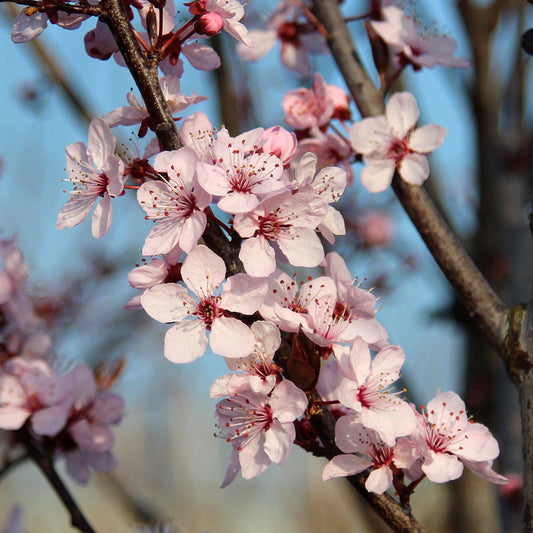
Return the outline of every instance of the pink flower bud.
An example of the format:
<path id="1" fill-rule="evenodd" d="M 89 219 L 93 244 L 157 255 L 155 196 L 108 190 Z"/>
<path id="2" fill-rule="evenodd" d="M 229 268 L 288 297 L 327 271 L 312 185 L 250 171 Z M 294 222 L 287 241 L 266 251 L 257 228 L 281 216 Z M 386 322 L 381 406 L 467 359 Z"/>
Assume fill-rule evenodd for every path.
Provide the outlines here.
<path id="1" fill-rule="evenodd" d="M 207 12 L 200 16 L 200 18 L 196 21 L 195 26 L 195 31 L 199 34 L 203 35 L 212 36 L 220 32 L 223 28 L 223 20 L 221 16 L 217 13 L 211 12 Z"/>
<path id="2" fill-rule="evenodd" d="M 263 133 L 263 138 L 265 142 L 262 147 L 263 151 L 272 155 L 276 155 L 283 163 L 286 167 L 294 155 L 297 147 L 297 139 L 296 135 L 280 126 L 276 126 L 268 129 Z"/>

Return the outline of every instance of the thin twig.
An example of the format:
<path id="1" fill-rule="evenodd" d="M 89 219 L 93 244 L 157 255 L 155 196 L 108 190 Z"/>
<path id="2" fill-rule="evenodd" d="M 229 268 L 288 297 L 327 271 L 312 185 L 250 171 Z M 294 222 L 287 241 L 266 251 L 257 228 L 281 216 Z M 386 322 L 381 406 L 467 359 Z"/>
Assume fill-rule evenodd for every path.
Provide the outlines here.
<path id="1" fill-rule="evenodd" d="M 27 429 L 24 427 L 15 432 L 19 441 L 25 448 L 31 458 L 45 476 L 67 509 L 71 517 L 71 525 L 84 533 L 95 533 L 95 531 L 89 523 L 54 468 L 53 461 L 51 455 L 43 452 L 37 444 Z"/>

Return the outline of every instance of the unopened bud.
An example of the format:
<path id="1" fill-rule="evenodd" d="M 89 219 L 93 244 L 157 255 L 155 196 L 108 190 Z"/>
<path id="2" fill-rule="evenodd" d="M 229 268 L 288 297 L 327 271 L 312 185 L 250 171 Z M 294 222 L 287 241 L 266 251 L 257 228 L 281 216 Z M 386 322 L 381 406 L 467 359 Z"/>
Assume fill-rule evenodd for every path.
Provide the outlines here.
<path id="1" fill-rule="evenodd" d="M 193 15 L 201 15 L 205 13 L 206 13 L 206 0 L 195 0 L 193 1 L 188 3 L 184 3 L 185 6 L 189 7 L 189 12 Z"/>
<path id="2" fill-rule="evenodd" d="M 158 38 L 158 26 L 157 19 L 153 5 L 151 5 L 148 11 L 146 18 L 146 25 L 149 38 L 152 49 L 156 46 Z"/>
<path id="3" fill-rule="evenodd" d="M 222 30 L 223 26 L 223 21 L 222 17 L 218 14 L 213 12 L 207 12 L 198 19 L 195 24 L 195 31 L 199 34 L 209 36 L 214 36 Z"/>

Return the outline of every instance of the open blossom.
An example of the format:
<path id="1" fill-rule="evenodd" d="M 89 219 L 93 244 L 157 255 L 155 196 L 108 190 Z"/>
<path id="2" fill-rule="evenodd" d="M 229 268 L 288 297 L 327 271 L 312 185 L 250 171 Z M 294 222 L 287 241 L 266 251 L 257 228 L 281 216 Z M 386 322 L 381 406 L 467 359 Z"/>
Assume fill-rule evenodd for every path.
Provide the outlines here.
<path id="1" fill-rule="evenodd" d="M 313 89 L 301 88 L 295 89 L 287 92 L 283 99 L 282 106 L 285 113 L 284 121 L 292 127 L 296 129 L 305 129 L 312 128 L 316 126 L 321 127 L 326 125 L 332 117 L 335 109 L 335 102 L 330 96 L 327 85 L 323 77 L 319 73 L 315 73 L 313 77 Z"/>
<path id="2" fill-rule="evenodd" d="M 163 323 L 177 323 L 166 333 L 164 356 L 176 363 L 191 362 L 204 354 L 208 344 L 207 331 L 210 331 L 209 343 L 214 353 L 232 358 L 246 357 L 253 352 L 255 341 L 249 327 L 236 318 L 230 316 L 232 311 L 251 315 L 260 307 L 266 291 L 266 282 L 261 279 L 255 279 L 245 274 L 237 274 L 228 278 L 221 291 L 221 286 L 225 278 L 226 268 L 223 260 L 203 245 L 199 245 L 188 256 L 184 262 L 181 271 L 184 284 L 161 284 L 145 291 L 141 298 L 142 306 L 151 317 Z M 189 290 L 196 296 L 191 297 Z"/>
<path id="3" fill-rule="evenodd" d="M 0 428 L 10 430 L 20 429 L 31 416 L 32 428 L 36 434 L 51 436 L 55 435 L 65 426 L 71 400 L 71 389 L 69 380 L 67 376 L 58 377 L 45 360 L 39 359 L 27 359 L 15 357 L 5 363 L 0 374 Z"/>
<path id="4" fill-rule="evenodd" d="M 250 328 L 255 340 L 253 352 L 244 358 L 234 359 L 225 359 L 230 369 L 238 372 L 231 372 L 217 379 L 210 388 L 210 397 L 215 398 L 229 396 L 250 390 L 266 394 L 270 393 L 280 379 L 281 369 L 273 361 L 275 353 L 281 344 L 281 337 L 279 329 L 271 322 L 265 321 L 255 321 Z"/>
<path id="5" fill-rule="evenodd" d="M 47 26 L 48 22 L 56 24 L 64 29 L 73 30 L 79 28 L 81 24 L 89 15 L 67 13 L 60 10 L 50 13 L 37 11 L 29 16 L 25 14 L 27 8 L 21 11 L 16 17 L 12 31 L 11 36 L 14 43 L 22 43 L 30 41 L 38 37 Z"/>
<path id="6" fill-rule="evenodd" d="M 432 68 L 438 65 L 460 68 L 466 68 L 470 66 L 470 61 L 454 57 L 457 45 L 454 39 L 449 36 L 434 34 L 425 34 L 420 31 L 414 20 L 398 7 L 393 5 L 389 5 L 382 8 L 383 21 L 371 21 L 370 23 L 379 36 L 390 46 L 395 54 L 395 60 L 399 65 L 412 64 L 415 70 L 425 67 Z"/>
<path id="7" fill-rule="evenodd" d="M 461 477 L 464 465 L 479 476 L 495 483 L 504 484 L 509 480 L 495 473 L 491 468 L 492 462 L 499 454 L 499 445 L 486 426 L 469 420 L 464 402 L 455 392 L 447 391 L 436 395 L 427 405 L 422 414 L 416 413 L 416 431 L 412 433 L 412 438 L 417 444 L 424 459 L 422 470 L 431 481 L 438 483 L 446 482 Z"/>
<path id="8" fill-rule="evenodd" d="M 302 23 L 296 20 L 302 12 L 295 3 L 290 0 L 282 0 L 278 5 L 276 9 L 265 25 L 265 29 L 254 29 L 249 32 L 249 36 L 252 42 L 252 46 L 246 47 L 239 44 L 237 48 L 238 53 L 242 59 L 250 61 L 259 60 L 269 52 L 279 40 L 281 47 L 280 55 L 281 63 L 286 67 L 295 71 L 303 77 L 309 77 L 311 73 L 311 63 L 308 54 L 323 54 L 329 52 L 325 39 L 320 33 L 316 31 L 316 27 L 307 22 Z"/>
<path id="9" fill-rule="evenodd" d="M 371 192 L 381 192 L 389 188 L 396 169 L 404 181 L 420 186 L 429 176 L 429 165 L 426 156 L 437 148 L 443 143 L 446 131 L 443 127 L 433 124 L 426 125 L 420 128 L 416 128 L 419 112 L 414 96 L 408 92 L 394 93 L 388 102 L 385 115 L 364 119 L 352 126 L 350 136 L 352 145 L 355 151 L 361 153 L 366 166 L 361 173 L 361 182 Z"/>
<path id="10" fill-rule="evenodd" d="M 341 213 L 334 208 L 331 204 L 337 202 L 342 196 L 346 187 L 347 179 L 347 174 L 343 169 L 336 167 L 325 167 L 316 172 L 317 168 L 317 156 L 311 152 L 307 152 L 294 167 L 294 174 L 297 189 L 302 192 L 314 192 L 328 204 L 326 216 L 317 228 L 331 244 L 335 241 L 335 235 L 345 235 L 345 224 Z"/>
<path id="11" fill-rule="evenodd" d="M 241 392 L 223 400 L 217 404 L 216 413 L 218 424 L 223 437 L 232 444 L 233 449 L 230 461 L 222 487 L 229 485 L 235 478 L 240 469 L 245 480 L 261 474 L 271 463 L 284 464 L 295 437 L 294 420 L 303 415 L 308 403 L 306 394 L 290 381 L 284 380 L 274 388 L 270 395 L 249 390 Z"/>
<path id="12" fill-rule="evenodd" d="M 322 245 L 316 233 L 315 229 L 323 220 L 327 212 L 327 205 L 321 197 L 313 193 L 302 193 L 298 192 L 294 194 L 288 192 L 271 197 L 265 200 L 249 213 L 235 216 L 234 227 L 241 237 L 246 239 L 242 244 L 239 256 L 247 273 L 256 277 L 265 277 L 273 273 L 276 267 L 275 251 L 272 244 L 277 246 L 293 266 L 315 267 L 322 261 L 324 254 Z"/>
<path id="13" fill-rule="evenodd" d="M 411 468 L 419 456 L 416 446 L 405 437 L 399 439 L 393 445 L 385 443 L 376 431 L 366 428 L 361 422 L 360 415 L 349 415 L 340 417 L 336 424 L 335 431 L 336 444 L 345 454 L 337 455 L 328 463 L 324 469 L 322 477 L 325 480 L 341 476 L 350 476 L 361 472 L 369 468 L 372 470 L 366 480 L 365 487 L 368 491 L 381 494 L 387 490 L 393 481 L 394 469 Z"/>
<path id="14" fill-rule="evenodd" d="M 65 376 L 71 383 L 73 394 L 67 423 L 64 429 L 57 437 L 57 449 L 66 456 L 67 468 L 72 477 L 82 484 L 87 484 L 89 477 L 89 467 L 96 470 L 111 471 L 116 465 L 116 460 L 111 452 L 114 442 L 114 436 L 109 426 L 117 424 L 122 418 L 124 406 L 123 398 L 111 392 L 99 390 L 92 371 L 85 363 L 80 363 Z"/>
<path id="15" fill-rule="evenodd" d="M 297 333 L 299 329 L 305 322 L 305 315 L 310 302 L 321 296 L 329 294 L 336 295 L 336 289 L 332 279 L 324 276 L 309 280 L 298 284 L 294 279 L 281 270 L 277 270 L 268 277 L 268 291 L 263 304 L 259 310 L 264 319 L 274 322 L 283 331 Z"/>
<path id="16" fill-rule="evenodd" d="M 58 229 L 76 226 L 86 218 L 96 202 L 98 202 L 92 218 L 92 233 L 95 238 L 101 238 L 109 230 L 112 215 L 111 198 L 123 194 L 125 178 L 124 172 L 125 166 L 122 160 L 114 155 L 116 140 L 109 128 L 102 119 L 94 119 L 89 126 L 88 147 L 83 143 L 77 142 L 68 146 L 66 152 L 68 179 L 74 186 L 74 190 L 70 192 L 70 198 L 60 211 L 56 225 Z"/>
<path id="17" fill-rule="evenodd" d="M 265 195 L 279 191 L 286 188 L 286 184 L 280 180 L 283 173 L 283 164 L 279 158 L 269 153 L 263 153 L 260 147 L 263 140 L 263 128 L 258 128 L 234 138 L 224 135 L 218 136 L 211 148 L 213 157 L 212 164 L 199 162 L 197 166 L 198 179 L 202 187 L 211 194 L 220 198 L 217 204 L 220 209 L 232 214 L 246 213 L 256 208 L 260 201 Z"/>
<path id="18" fill-rule="evenodd" d="M 109 127 L 115 127 L 119 125 L 128 125 L 141 124 L 139 136 L 144 136 L 150 124 L 150 116 L 146 106 L 140 104 L 133 92 L 127 93 L 127 100 L 130 106 L 122 106 L 104 115 L 103 119 Z M 181 95 L 180 81 L 177 76 L 166 76 L 159 79 L 164 98 L 169 106 L 170 112 L 172 114 L 178 113 L 192 104 L 206 100 L 206 97 L 198 95 L 194 92 L 191 96 Z"/>
<path id="19" fill-rule="evenodd" d="M 335 352 L 340 370 L 344 377 L 339 386 L 338 393 L 341 404 L 352 409 L 360 414 L 361 422 L 365 427 L 375 430 L 387 445 L 393 446 L 397 437 L 405 436 L 411 434 L 415 426 L 415 417 L 410 406 L 391 390 L 390 386 L 400 378 L 400 370 L 405 358 L 404 354 L 399 346 L 388 346 L 382 350 L 371 360 L 370 352 L 367 344 L 361 337 L 355 339 L 349 353 L 339 350 Z"/>
<path id="20" fill-rule="evenodd" d="M 204 211 L 211 202 L 211 196 L 200 187 L 196 178 L 195 167 L 198 157 L 192 149 L 185 147 L 177 151 L 163 152 L 156 157 L 154 169 L 159 172 L 165 172 L 168 177 L 165 181 L 152 181 L 146 182 L 140 186 L 137 195 L 138 202 L 147 214 L 146 218 L 154 220 L 157 224 L 149 233 L 142 250 L 142 255 L 152 255 L 168 253 L 177 246 L 184 251 L 188 253 L 195 247 L 206 226 L 207 220 Z"/>

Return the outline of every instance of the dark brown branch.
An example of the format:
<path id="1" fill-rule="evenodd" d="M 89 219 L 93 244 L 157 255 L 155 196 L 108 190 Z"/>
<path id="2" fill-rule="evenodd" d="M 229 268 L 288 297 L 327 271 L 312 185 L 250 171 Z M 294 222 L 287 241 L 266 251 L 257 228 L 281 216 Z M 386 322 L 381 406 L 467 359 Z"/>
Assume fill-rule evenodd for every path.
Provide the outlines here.
<path id="1" fill-rule="evenodd" d="M 53 461 L 50 454 L 43 452 L 40 447 L 35 441 L 27 429 L 24 427 L 15 432 L 19 441 L 25 448 L 31 458 L 47 479 L 67 509 L 71 517 L 71 522 L 72 526 L 85 533 L 95 533 L 95 531 L 89 523 L 54 468 Z"/>
<path id="2" fill-rule="evenodd" d="M 136 37 L 121 0 L 103 0 L 101 4 L 103 11 L 100 19 L 108 25 L 140 92 L 151 118 L 153 128 L 164 150 L 177 150 L 183 146 L 173 118 L 164 97 L 159 81 L 157 69 L 151 71 L 149 62 Z"/>

